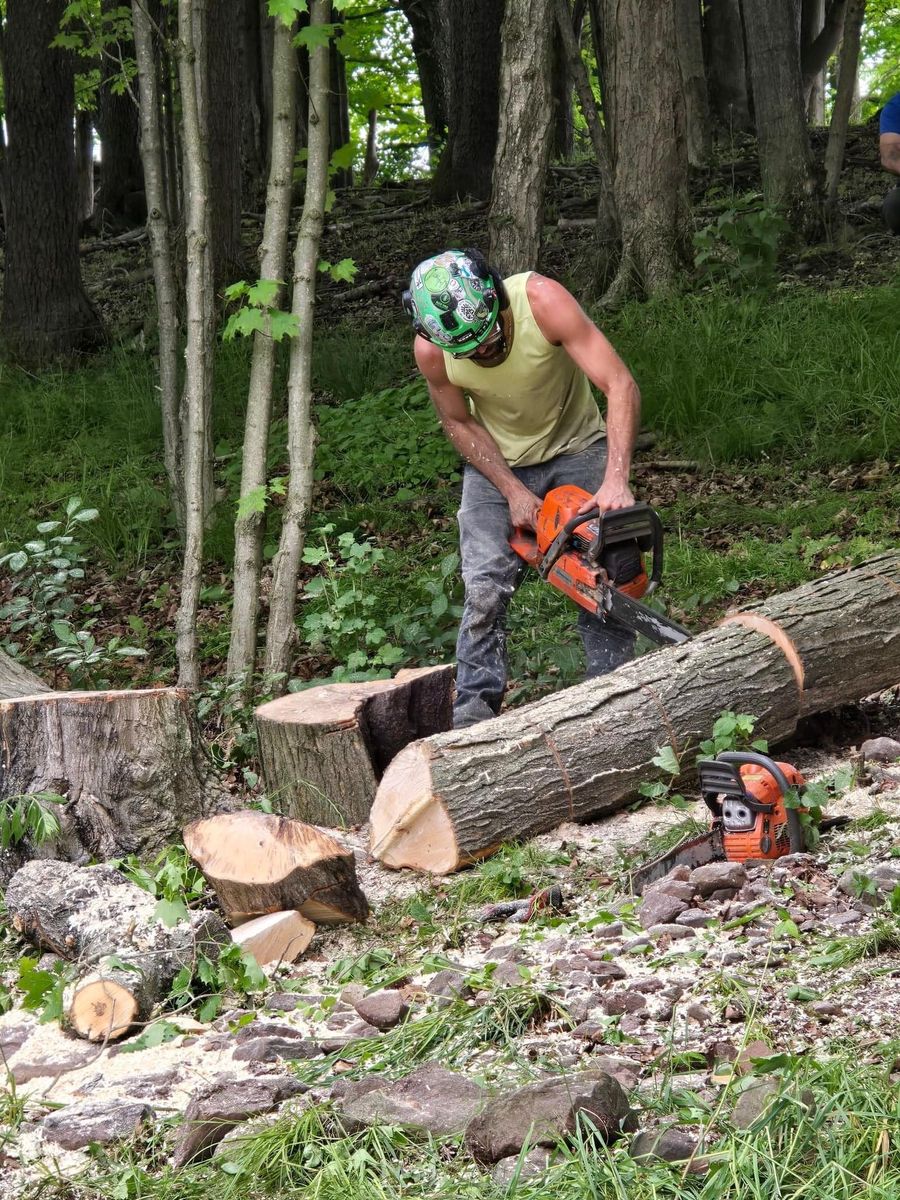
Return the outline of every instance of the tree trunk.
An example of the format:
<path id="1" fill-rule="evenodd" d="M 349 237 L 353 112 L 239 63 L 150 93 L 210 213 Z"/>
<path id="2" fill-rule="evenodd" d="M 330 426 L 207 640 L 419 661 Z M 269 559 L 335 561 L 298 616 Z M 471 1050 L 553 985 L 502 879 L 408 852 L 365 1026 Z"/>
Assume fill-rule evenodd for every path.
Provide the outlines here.
<path id="1" fill-rule="evenodd" d="M 230 678 L 251 676 L 256 662 L 260 582 L 265 524 L 265 512 L 251 509 L 250 497 L 266 487 L 268 446 L 277 345 L 268 334 L 260 330 L 254 334 L 243 447 L 239 513 L 235 523 L 234 598 L 227 668 Z M 274 31 L 272 103 L 273 107 L 271 161 L 262 242 L 260 248 L 260 278 L 279 281 L 285 277 L 295 142 L 297 94 L 296 59 L 292 43 L 294 25 L 288 26 L 277 18 Z M 283 297 L 280 292 L 275 304 L 280 307 Z"/>
<path id="2" fill-rule="evenodd" d="M 93 114 L 87 111 L 79 111 L 76 115 L 75 145 L 76 149 L 76 166 L 79 225 L 90 219 L 94 208 Z"/>
<path id="3" fill-rule="evenodd" d="M 708 161 L 711 150 L 711 126 L 704 59 L 700 0 L 676 0 L 675 10 L 676 42 L 685 106 L 685 115 L 688 161 L 693 166 L 702 166 Z"/>
<path id="4" fill-rule="evenodd" d="M 271 136 L 271 85 L 266 79 L 267 74 L 271 75 L 271 46 L 274 22 L 268 15 L 266 5 L 258 0 L 242 0 L 242 17 L 240 34 L 242 114 L 241 137 L 242 193 L 248 206 L 255 208 L 264 196 L 269 167 L 268 149 Z"/>
<path id="5" fill-rule="evenodd" d="M 553 31 L 551 81 L 553 100 L 553 132 L 551 156 L 554 160 L 568 161 L 574 156 L 574 145 L 573 95 L 578 85 L 573 71 L 573 62 L 561 31 L 558 27 Z M 577 0 L 574 10 L 570 9 L 569 0 L 566 0 L 566 13 L 569 25 L 572 29 L 580 61 L 580 44 L 586 4 L 586 0 Z"/>
<path id="6" fill-rule="evenodd" d="M 33 860 L 21 868 L 11 879 L 4 899 L 13 928 L 40 946 L 78 964 L 82 973 L 66 990 L 63 998 L 64 1024 L 79 1036 L 95 1042 L 120 1039 L 137 1023 L 147 1020 L 155 1004 L 166 996 L 176 975 L 185 967 L 193 971 L 200 953 L 215 960 L 232 939 L 220 916 L 208 910 L 193 910 L 187 919 L 167 927 L 156 915 L 157 898 L 107 865 L 80 867 L 55 860 Z M 103 960 L 116 959 L 115 966 Z"/>
<path id="7" fill-rule="evenodd" d="M 182 102 L 187 260 L 186 304 L 187 329 L 183 413 L 185 538 L 180 602 L 176 622 L 176 646 L 179 686 L 196 689 L 200 684 L 196 624 L 202 576 L 210 406 L 212 391 L 215 336 L 215 303 L 210 245 L 211 240 L 208 155 L 201 115 L 207 108 L 204 71 L 202 26 L 205 22 L 208 0 L 178 0 L 180 93 Z"/>
<path id="8" fill-rule="evenodd" d="M 731 136 L 736 132 L 752 132 L 753 124 L 750 108 L 749 81 L 741 7 L 741 0 L 710 0 L 705 7 L 704 31 L 709 95 L 712 112 L 720 133 Z"/>
<path id="9" fill-rule="evenodd" d="M 865 15 L 865 0 L 849 0 L 845 15 L 844 30 L 839 59 L 838 89 L 833 109 L 825 158 L 826 180 L 826 212 L 833 237 L 836 231 L 838 212 L 838 188 L 842 166 L 849 122 L 854 103 L 860 53 L 862 27 Z"/>
<path id="10" fill-rule="evenodd" d="M 0 797 L 7 798 L 48 791 L 63 796 L 66 802 L 58 810 L 61 826 L 57 857 L 76 858 L 82 854 L 101 859 L 157 851 L 178 838 L 182 825 L 213 810 L 224 798 L 203 751 L 187 693 L 176 689 L 92 692 L 49 692 L 41 685 L 37 693 L 23 695 L 17 689 L 26 682 L 15 677 L 1 689 L 14 697 L 0 701 Z"/>
<path id="11" fill-rule="evenodd" d="M 329 96 L 329 157 L 350 142 L 349 101 L 348 97 L 346 63 L 336 43 L 332 40 L 329 45 L 331 82 Z M 353 173 L 351 167 L 343 167 L 334 172 L 332 179 L 332 185 L 337 188 L 349 188 L 353 186 Z"/>
<path id="12" fill-rule="evenodd" d="M 130 93 L 115 86 L 122 78 L 124 61 L 134 59 L 135 52 L 133 43 L 124 42 L 106 47 L 101 60 L 101 76 L 96 123 L 101 145 L 100 183 L 97 199 L 98 221 L 108 221 L 115 228 L 126 228 L 139 223 L 145 218 L 145 203 L 140 196 L 144 189 L 142 163 L 139 148 L 139 113 Z M 102 0 L 102 12 L 108 16 L 119 7 L 117 0 Z"/>
<path id="13" fill-rule="evenodd" d="M 44 692 L 52 690 L 41 679 L 18 661 L 0 650 L 0 700 L 12 699 Z"/>
<path id="14" fill-rule="evenodd" d="M 52 357 L 96 348 L 103 340 L 102 324 L 82 284 L 78 242 L 78 196 L 73 139 L 74 99 L 74 60 L 70 52 L 50 47 L 65 7 L 65 0 L 8 0 L 4 33 L 5 115 L 8 129 L 5 268 L 0 336 L 13 354 L 36 363 Z"/>
<path id="15" fill-rule="evenodd" d="M 378 126 L 378 110 L 373 108 L 368 111 L 367 118 L 367 133 L 363 175 L 363 182 L 366 187 L 372 184 L 377 174 L 379 166 L 377 134 Z"/>
<path id="16" fill-rule="evenodd" d="M 143 0 L 132 0 L 132 14 L 139 89 L 140 143 L 148 211 L 148 229 L 153 267 L 158 323 L 160 400 L 163 436 L 163 455 L 173 508 L 182 527 L 185 513 L 182 434 L 179 412 L 178 377 L 178 293 L 175 265 L 173 215 L 170 210 L 166 175 L 161 97 L 159 92 L 153 28 Z"/>
<path id="17" fill-rule="evenodd" d="M 266 650 L 266 673 L 288 677 L 295 634 L 294 616 L 299 566 L 303 548 L 312 489 L 315 434 L 311 419 L 311 367 L 315 289 L 328 179 L 329 149 L 328 112 L 329 46 L 316 46 L 311 55 L 308 114 L 309 130 L 306 187 L 303 209 L 294 255 L 292 311 L 298 320 L 298 333 L 291 342 L 288 381 L 288 448 L 290 471 L 279 547 L 274 560 Z M 312 0 L 311 26 L 330 23 L 331 0 Z"/>
<path id="18" fill-rule="evenodd" d="M 241 239 L 242 176 L 241 149 L 241 123 L 243 95 L 240 90 L 240 41 L 243 0 L 216 0 L 215 19 L 208 22 L 207 51 L 208 87 L 211 99 L 208 115 L 208 138 L 211 240 L 215 290 L 217 295 L 229 284 L 245 276 Z"/>
<path id="19" fill-rule="evenodd" d="M 892 552 L 776 597 L 675 648 L 659 650 L 604 676 L 462 731 L 443 734 L 410 745 L 391 763 L 380 785 L 371 814 L 371 851 L 386 865 L 446 873 L 494 852 L 503 842 L 531 837 L 560 823 L 614 811 L 635 798 L 638 785 L 660 775 L 652 760 L 661 746 L 670 745 L 684 769 L 724 708 L 756 716 L 756 734 L 777 743 L 794 733 L 800 717 L 834 708 L 896 684 L 900 678 L 900 554 Z"/>
<path id="20" fill-rule="evenodd" d="M 272 912 L 296 910 L 315 922 L 330 924 L 366 920 L 369 906 L 357 882 L 354 855 L 331 837 L 299 821 L 250 809 L 195 822 L 184 829 L 184 845 L 215 891 L 221 908 L 233 923 Z"/>
<path id="21" fill-rule="evenodd" d="M 613 100 L 612 110 L 616 206 L 622 226 L 622 256 L 617 276 L 606 297 L 608 303 L 619 303 L 630 294 L 649 295 L 671 291 L 691 264 L 690 213 L 687 183 L 688 167 L 684 125 L 684 106 L 675 41 L 675 17 L 671 5 L 660 3 L 648 4 L 642 0 L 606 0 L 603 36 L 616 46 L 607 89 Z"/>
<path id="22" fill-rule="evenodd" d="M 412 33 L 412 47 L 417 66 L 423 107 L 430 150 L 436 151 L 447 135 L 447 108 L 441 59 L 444 27 L 440 6 L 432 0 L 399 0 L 400 6 L 410 25 Z"/>
<path id="23" fill-rule="evenodd" d="M 454 0 L 442 14 L 447 23 L 447 38 L 442 58 L 448 122 L 447 141 L 434 177 L 433 192 L 437 202 L 446 203 L 469 197 L 480 200 L 490 200 L 493 167 L 498 133 L 499 111 L 499 66 L 501 55 L 501 27 L 504 11 L 504 0 Z"/>
<path id="24" fill-rule="evenodd" d="M 493 173 L 491 210 L 489 220 L 489 258 L 503 276 L 537 268 L 543 225 L 544 195 L 552 132 L 552 112 L 550 76 L 554 23 L 546 19 L 545 0 L 506 0 L 501 39 L 499 126 Z"/>
<path id="25" fill-rule="evenodd" d="M 822 114 L 818 124 L 824 124 L 824 73 L 827 63 L 836 50 L 841 40 L 848 0 L 802 0 L 802 10 L 800 30 L 800 49 L 802 84 L 805 110 L 809 109 L 814 88 L 818 85 L 822 94 Z"/>
<path id="26" fill-rule="evenodd" d="M 780 0 L 755 0 L 743 8 L 752 80 L 763 192 L 767 206 L 781 213 L 801 236 L 810 238 L 821 229 L 821 215 L 812 168 L 798 53 L 798 38 L 792 5 Z"/>
<path id="27" fill-rule="evenodd" d="M 257 707 L 255 715 L 266 792 L 277 804 L 279 812 L 314 824 L 344 828 L 360 824 L 367 820 L 381 774 L 395 755 L 411 741 L 452 727 L 452 668 L 438 667 L 403 670 L 392 680 L 330 684 L 285 696 Z"/>
<path id="28" fill-rule="evenodd" d="M 800 40 L 802 65 L 804 51 L 813 44 L 824 28 L 825 18 L 825 0 L 801 0 L 801 29 Z M 804 89 L 806 100 L 807 119 L 810 124 L 820 126 L 825 124 L 825 72 L 824 67 L 816 73 L 804 76 Z"/>

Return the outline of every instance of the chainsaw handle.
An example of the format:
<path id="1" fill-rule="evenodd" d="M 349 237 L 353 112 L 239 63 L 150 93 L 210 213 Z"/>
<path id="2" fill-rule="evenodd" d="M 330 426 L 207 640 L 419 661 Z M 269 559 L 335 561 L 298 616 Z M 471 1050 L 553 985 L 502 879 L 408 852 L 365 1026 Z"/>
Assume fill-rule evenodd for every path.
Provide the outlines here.
<path id="1" fill-rule="evenodd" d="M 661 521 L 656 511 L 644 502 L 620 509 L 601 511 L 596 508 L 588 514 L 582 514 L 582 520 L 598 519 L 598 534 L 587 552 L 587 559 L 594 564 L 599 564 L 601 556 L 607 545 L 617 542 L 649 539 L 652 552 L 652 564 L 648 576 L 648 586 L 644 595 L 649 597 L 661 581 L 663 565 L 663 533 Z"/>
<path id="2" fill-rule="evenodd" d="M 786 796 L 791 787 L 781 768 L 770 757 L 754 751 L 723 751 L 716 756 L 717 760 L 731 763 L 737 766 L 746 764 L 760 766 L 772 776 L 781 793 L 782 797 Z M 786 808 L 788 831 L 791 853 L 803 853 L 806 849 L 805 838 L 798 814 L 794 809 Z"/>

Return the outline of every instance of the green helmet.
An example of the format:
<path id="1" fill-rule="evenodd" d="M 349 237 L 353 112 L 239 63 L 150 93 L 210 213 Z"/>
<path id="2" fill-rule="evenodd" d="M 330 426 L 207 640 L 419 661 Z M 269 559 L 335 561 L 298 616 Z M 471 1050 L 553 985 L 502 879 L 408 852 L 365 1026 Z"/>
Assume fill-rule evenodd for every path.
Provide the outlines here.
<path id="1" fill-rule="evenodd" d="M 423 261 L 414 269 L 410 282 L 410 289 L 403 294 L 403 306 L 411 317 L 417 333 L 452 354 L 468 354 L 475 350 L 492 332 L 501 308 L 501 285 L 480 254 L 473 251 L 448 250 Z"/>

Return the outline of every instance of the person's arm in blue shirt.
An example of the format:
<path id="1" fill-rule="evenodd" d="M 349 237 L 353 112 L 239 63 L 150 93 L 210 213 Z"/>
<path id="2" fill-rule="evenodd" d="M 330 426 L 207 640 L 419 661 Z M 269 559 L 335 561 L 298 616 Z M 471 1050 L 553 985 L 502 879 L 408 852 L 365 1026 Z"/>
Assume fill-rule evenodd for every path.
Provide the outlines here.
<path id="1" fill-rule="evenodd" d="M 887 103 L 882 110 L 880 121 L 880 152 L 882 166 L 888 171 L 900 176 L 900 93 L 896 93 Z"/>

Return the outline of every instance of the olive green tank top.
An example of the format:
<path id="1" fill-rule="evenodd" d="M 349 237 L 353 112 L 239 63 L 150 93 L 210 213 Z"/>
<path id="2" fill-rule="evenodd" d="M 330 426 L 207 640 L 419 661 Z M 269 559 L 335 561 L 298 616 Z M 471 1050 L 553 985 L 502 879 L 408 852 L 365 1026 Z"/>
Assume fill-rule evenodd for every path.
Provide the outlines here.
<path id="1" fill-rule="evenodd" d="M 504 280 L 513 317 L 512 347 L 507 358 L 497 366 L 481 367 L 473 359 L 455 359 L 445 352 L 444 358 L 449 381 L 466 392 L 474 417 L 489 431 L 509 466 L 527 466 L 547 461 L 559 455 L 578 453 L 602 437 L 605 428 L 586 376 L 563 348 L 548 341 L 537 325 L 525 290 L 529 273 L 521 273 Z"/>

